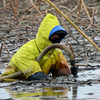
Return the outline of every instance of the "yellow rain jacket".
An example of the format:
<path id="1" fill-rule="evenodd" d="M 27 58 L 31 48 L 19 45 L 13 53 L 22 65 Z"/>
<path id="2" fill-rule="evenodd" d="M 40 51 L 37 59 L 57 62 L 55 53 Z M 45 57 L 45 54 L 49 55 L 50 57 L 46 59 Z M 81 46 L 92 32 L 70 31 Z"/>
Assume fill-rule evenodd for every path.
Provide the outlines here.
<path id="1" fill-rule="evenodd" d="M 41 52 L 48 46 L 52 44 L 52 43 L 49 39 L 49 38 L 54 32 L 59 30 L 63 30 L 65 31 L 60 25 L 56 17 L 51 14 L 47 14 L 45 18 L 43 20 L 40 26 L 37 34 L 36 39 L 34 39 L 28 42 L 21 47 L 15 54 L 10 61 L 8 66 L 5 70 L 4 74 L 1 76 L 3 76 L 14 73 L 21 70 L 23 73 L 26 79 L 33 74 L 37 72 L 41 71 L 46 74 L 48 74 L 50 69 L 51 65 L 55 65 L 57 62 L 62 61 L 66 63 L 67 65 L 67 62 L 61 51 L 58 49 L 52 50 L 47 53 L 42 59 L 40 62 L 37 62 L 36 59 Z"/>

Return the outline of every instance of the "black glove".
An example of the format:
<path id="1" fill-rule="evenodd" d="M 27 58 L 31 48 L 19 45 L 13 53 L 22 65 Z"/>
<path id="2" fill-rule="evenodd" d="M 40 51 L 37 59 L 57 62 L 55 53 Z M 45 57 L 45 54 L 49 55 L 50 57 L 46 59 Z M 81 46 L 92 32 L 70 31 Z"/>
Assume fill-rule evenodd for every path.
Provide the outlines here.
<path id="1" fill-rule="evenodd" d="M 70 60 L 70 63 L 72 67 L 75 67 L 75 60 Z"/>
<path id="2" fill-rule="evenodd" d="M 78 69 L 78 67 L 71 67 L 70 69 L 72 74 L 73 74 L 74 77 L 77 77 Z"/>
<path id="3" fill-rule="evenodd" d="M 29 81 L 34 80 L 46 80 L 47 79 L 47 75 L 40 71 L 28 77 L 28 80 L 31 80 Z"/>
<path id="4" fill-rule="evenodd" d="M 71 68 L 70 67 L 71 72 L 75 78 L 76 76 L 77 78 L 78 69 L 79 68 L 75 66 L 75 60 L 70 60 Z"/>

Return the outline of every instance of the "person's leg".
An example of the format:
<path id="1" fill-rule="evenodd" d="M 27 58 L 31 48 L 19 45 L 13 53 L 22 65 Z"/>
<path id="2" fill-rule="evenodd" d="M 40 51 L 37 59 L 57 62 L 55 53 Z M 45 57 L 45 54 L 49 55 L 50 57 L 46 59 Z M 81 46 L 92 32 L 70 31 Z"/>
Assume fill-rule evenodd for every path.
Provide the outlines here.
<path id="1" fill-rule="evenodd" d="M 4 76 L 12 74 L 18 71 L 18 69 L 14 64 L 14 63 L 10 61 L 8 65 L 5 69 L 3 74 L 0 76 Z"/>

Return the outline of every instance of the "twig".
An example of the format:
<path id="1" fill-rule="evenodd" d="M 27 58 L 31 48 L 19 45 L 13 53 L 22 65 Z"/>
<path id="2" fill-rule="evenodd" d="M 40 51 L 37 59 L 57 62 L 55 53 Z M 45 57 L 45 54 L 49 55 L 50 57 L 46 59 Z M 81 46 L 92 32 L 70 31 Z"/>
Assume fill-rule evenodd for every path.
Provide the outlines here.
<path id="1" fill-rule="evenodd" d="M 75 58 L 74 52 L 72 47 L 70 43 L 68 43 L 64 45 L 67 45 L 65 46 L 69 45 L 74 57 Z"/>
<path id="2" fill-rule="evenodd" d="M 91 22 L 93 25 L 94 21 L 94 17 L 95 9 L 93 9 L 92 18 Z M 88 30 L 91 26 L 91 24 L 90 24 L 87 29 Z"/>
<path id="3" fill-rule="evenodd" d="M 18 24 L 17 28 L 19 28 L 20 25 L 25 17 L 23 16 L 20 20 L 19 24 Z"/>
<path id="4" fill-rule="evenodd" d="M 91 23 L 92 23 L 90 16 L 85 5 L 84 1 L 82 0 L 81 1 L 82 3 L 87 15 Z"/>
<path id="5" fill-rule="evenodd" d="M 16 13 L 12 4 L 12 0 L 10 0 L 10 4 L 13 12 L 14 14 L 14 21 L 16 17 Z"/>
<path id="6" fill-rule="evenodd" d="M 94 24 L 89 22 L 89 21 L 86 20 L 77 16 L 76 15 L 71 13 L 64 10 L 63 9 L 64 13 L 67 13 L 68 14 L 81 20 L 84 22 L 85 22 L 85 25 L 87 23 L 99 28 L 100 28 L 100 26 Z"/>
<path id="7" fill-rule="evenodd" d="M 89 47 L 88 49 L 86 49 L 76 54 L 77 55 L 79 55 L 87 51 L 90 51 Z"/>
<path id="8" fill-rule="evenodd" d="M 13 42 L 10 40 L 6 37 L 2 35 L 0 36 L 3 38 L 4 38 L 10 42 Z"/>
<path id="9" fill-rule="evenodd" d="M 0 53 L 0 57 L 1 55 L 1 54 L 3 46 L 4 46 L 10 57 L 11 59 L 11 55 L 4 43 L 1 44 Z"/>
<path id="10" fill-rule="evenodd" d="M 70 34 L 64 22 L 64 18 L 62 18 L 63 20 L 64 25 L 67 31 L 67 32 L 69 35 L 70 36 L 79 44 L 79 42 L 76 38 L 72 37 L 74 36 Z"/>
<path id="11" fill-rule="evenodd" d="M 35 7 L 41 16 L 43 17 L 43 15 L 42 14 L 32 1 L 33 0 L 30 0 L 31 4 Z"/>
<path id="12" fill-rule="evenodd" d="M 80 16 L 81 8 L 81 2 L 82 4 L 81 0 L 79 0 L 79 6 L 78 4 L 79 8 L 78 17 Z"/>
<path id="13" fill-rule="evenodd" d="M 0 9 L 0 11 L 4 9 L 11 4 L 9 3 L 7 4 L 3 7 Z"/>

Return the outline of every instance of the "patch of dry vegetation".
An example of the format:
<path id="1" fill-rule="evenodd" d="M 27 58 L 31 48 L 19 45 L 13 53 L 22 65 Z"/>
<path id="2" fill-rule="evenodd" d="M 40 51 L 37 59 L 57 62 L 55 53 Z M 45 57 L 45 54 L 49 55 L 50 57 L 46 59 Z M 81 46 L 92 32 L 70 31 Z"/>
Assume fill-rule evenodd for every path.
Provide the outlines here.
<path id="1" fill-rule="evenodd" d="M 43 19 L 47 13 L 51 13 L 56 16 L 57 16 L 62 27 L 64 27 L 68 34 L 64 39 L 64 40 L 61 42 L 65 44 L 70 43 L 72 46 L 75 56 L 77 63 L 81 61 L 82 62 L 89 63 L 100 62 L 100 58 L 99 55 L 100 55 L 99 51 L 86 40 L 70 23 L 65 19 L 45 0 L 0 0 L 0 62 L 10 61 L 9 60 L 18 49 L 24 44 L 32 39 L 34 39 L 38 31 L 38 29 Z M 99 19 L 100 13 L 100 1 L 98 0 L 51 0 L 66 16 L 84 32 L 94 43 L 100 47 L 100 17 Z M 67 55 L 66 58 L 68 60 Z"/>

